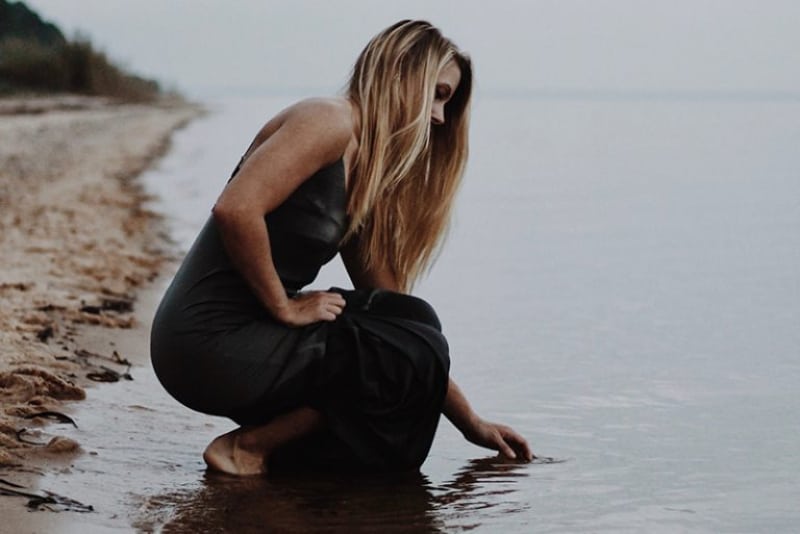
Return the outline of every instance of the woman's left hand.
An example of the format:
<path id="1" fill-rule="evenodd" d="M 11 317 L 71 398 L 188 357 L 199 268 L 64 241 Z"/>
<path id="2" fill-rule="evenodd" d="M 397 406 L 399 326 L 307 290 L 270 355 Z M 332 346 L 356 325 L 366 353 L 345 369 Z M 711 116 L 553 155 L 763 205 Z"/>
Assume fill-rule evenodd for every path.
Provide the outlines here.
<path id="1" fill-rule="evenodd" d="M 528 445 L 527 441 L 519 434 L 511 428 L 505 425 L 489 422 L 484 420 L 480 420 L 468 430 L 470 431 L 463 433 L 467 440 L 477 445 L 498 451 L 501 455 L 511 459 L 520 459 L 518 460 L 529 462 L 535 458 Z"/>

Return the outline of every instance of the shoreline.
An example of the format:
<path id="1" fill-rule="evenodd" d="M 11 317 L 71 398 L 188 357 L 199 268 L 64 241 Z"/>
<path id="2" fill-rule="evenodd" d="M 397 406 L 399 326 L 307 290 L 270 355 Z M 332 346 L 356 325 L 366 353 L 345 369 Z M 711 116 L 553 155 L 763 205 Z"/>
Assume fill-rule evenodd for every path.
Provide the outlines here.
<path id="1" fill-rule="evenodd" d="M 145 363 L 147 331 L 165 269 L 175 259 L 173 245 L 168 242 L 160 215 L 144 207 L 150 198 L 137 177 L 169 151 L 172 134 L 205 112 L 198 105 L 169 101 L 146 104 L 118 104 L 104 99 L 65 95 L 61 97 L 0 99 L 0 319 L 0 477 L 29 486 L 50 469 L 84 452 L 83 444 L 59 432 L 93 384 L 130 379 L 130 367 Z M 26 513 L 24 499 L 6 497 L 0 491 L 0 511 Z"/>

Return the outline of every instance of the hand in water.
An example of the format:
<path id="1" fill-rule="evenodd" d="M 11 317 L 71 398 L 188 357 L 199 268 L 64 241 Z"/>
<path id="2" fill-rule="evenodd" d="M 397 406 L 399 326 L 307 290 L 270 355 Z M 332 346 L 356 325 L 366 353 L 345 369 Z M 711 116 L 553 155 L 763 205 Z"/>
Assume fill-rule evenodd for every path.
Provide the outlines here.
<path id="1" fill-rule="evenodd" d="M 535 457 L 531 451 L 526 440 L 519 434 L 511 428 L 505 425 L 480 420 L 476 425 L 467 432 L 464 433 L 465 438 L 471 442 L 477 445 L 498 451 L 503 456 L 510 459 L 516 459 L 527 462 L 532 461 Z"/>

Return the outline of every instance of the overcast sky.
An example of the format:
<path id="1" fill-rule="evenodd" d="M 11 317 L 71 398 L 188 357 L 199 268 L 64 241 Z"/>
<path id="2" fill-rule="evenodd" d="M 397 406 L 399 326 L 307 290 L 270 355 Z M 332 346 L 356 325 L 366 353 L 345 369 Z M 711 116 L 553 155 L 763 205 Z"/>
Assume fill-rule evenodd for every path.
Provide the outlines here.
<path id="1" fill-rule="evenodd" d="M 428 18 L 473 56 L 480 90 L 673 91 L 759 91 L 800 93 L 800 69 L 797 64 L 800 47 L 800 2 L 793 0 L 448 0 L 403 0 L 399 1 L 337 0 L 26 0 L 42 17 L 58 24 L 69 37 L 79 30 L 90 36 L 94 44 L 133 70 L 195 95 L 243 90 L 287 91 L 297 87 L 334 91 L 342 85 L 358 52 L 375 32 L 402 18 Z"/>

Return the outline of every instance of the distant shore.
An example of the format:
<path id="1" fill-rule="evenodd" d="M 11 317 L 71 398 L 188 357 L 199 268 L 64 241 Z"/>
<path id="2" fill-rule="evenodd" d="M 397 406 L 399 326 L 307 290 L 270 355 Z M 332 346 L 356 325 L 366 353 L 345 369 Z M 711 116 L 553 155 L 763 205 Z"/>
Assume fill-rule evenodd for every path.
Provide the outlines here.
<path id="1" fill-rule="evenodd" d="M 148 197 L 135 178 L 168 150 L 171 133 L 202 113 L 201 108 L 174 100 L 145 104 L 118 104 L 109 99 L 77 96 L 0 98 L 0 478 L 11 473 L 36 473 L 37 465 L 53 457 L 81 454 L 81 444 L 59 435 L 57 422 L 66 423 L 71 402 L 85 398 L 85 388 L 94 382 L 125 381 L 130 359 L 115 341 L 120 333 L 141 326 L 141 311 L 137 307 L 137 294 L 155 279 L 173 255 L 157 216 L 144 207 Z M 7 508 L 9 499 L 0 499 L 0 509 Z M 147 340 L 142 334 L 140 342 L 146 348 Z"/>

